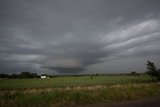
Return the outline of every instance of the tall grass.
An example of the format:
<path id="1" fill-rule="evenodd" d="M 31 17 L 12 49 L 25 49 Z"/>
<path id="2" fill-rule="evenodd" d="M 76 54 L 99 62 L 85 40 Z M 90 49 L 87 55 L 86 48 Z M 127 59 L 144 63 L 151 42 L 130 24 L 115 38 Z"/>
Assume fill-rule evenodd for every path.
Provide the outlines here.
<path id="1" fill-rule="evenodd" d="M 0 106 L 7 106 L 18 107 L 16 106 L 23 107 L 35 107 L 40 106 L 38 107 L 51 106 L 63 106 L 79 104 L 84 104 L 101 102 L 105 101 L 106 102 L 119 101 L 130 100 L 139 99 L 151 96 L 155 96 L 160 95 L 160 85 L 156 83 L 141 83 L 137 84 L 125 84 L 121 85 L 121 84 L 105 86 L 101 85 L 95 86 L 79 86 L 75 87 L 57 88 L 51 88 L 33 89 L 29 89 L 1 90 L 0 97 Z"/>

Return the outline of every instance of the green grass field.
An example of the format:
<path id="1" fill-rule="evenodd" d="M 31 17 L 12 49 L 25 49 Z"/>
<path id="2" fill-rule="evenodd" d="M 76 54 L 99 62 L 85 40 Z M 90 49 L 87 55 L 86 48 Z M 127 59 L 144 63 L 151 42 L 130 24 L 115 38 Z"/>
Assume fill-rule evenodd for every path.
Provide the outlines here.
<path id="1" fill-rule="evenodd" d="M 4 79 L 0 80 L 0 89 L 19 89 L 36 88 L 46 88 L 63 87 L 71 86 L 88 85 L 108 85 L 119 84 L 136 83 L 146 83 L 153 82 L 151 77 L 147 76 L 93 76 L 92 81 L 90 77 L 91 76 L 83 76 L 81 77 L 59 77 L 44 79 L 37 78 L 33 79 Z"/>
<path id="2" fill-rule="evenodd" d="M 138 99 L 155 96 L 160 96 L 160 84 L 156 82 L 158 81 L 153 81 L 151 77 L 147 76 L 94 76 L 92 79 L 88 76 L 84 76 L 80 77 L 60 77 L 45 79 L 1 79 L 0 82 L 0 107 L 11 107 L 9 106 L 16 107 L 42 107 L 46 106 L 50 107 L 65 106 L 69 106 L 79 104 L 97 103 L 100 102 L 111 102 L 116 101 L 133 100 Z"/>

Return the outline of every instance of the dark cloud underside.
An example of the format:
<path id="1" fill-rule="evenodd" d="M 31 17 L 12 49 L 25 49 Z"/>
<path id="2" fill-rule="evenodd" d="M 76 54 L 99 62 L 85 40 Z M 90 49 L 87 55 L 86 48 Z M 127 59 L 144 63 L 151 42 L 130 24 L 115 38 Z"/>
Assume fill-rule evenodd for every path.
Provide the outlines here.
<path id="1" fill-rule="evenodd" d="M 88 68 L 91 72 L 98 73 L 106 73 L 109 71 L 121 72 L 130 70 L 128 69 L 119 67 L 121 61 L 124 61 L 124 64 L 130 66 L 132 65 L 131 61 L 133 60 L 137 63 L 135 67 L 131 67 L 132 69 L 136 68 L 137 71 L 144 70 L 144 67 L 137 67 L 149 59 L 154 61 L 159 64 L 160 52 L 160 0 L 56 0 L 58 1 L 50 0 L 0 0 L 0 64 L 1 72 L 11 73 L 14 72 L 20 72 L 26 70 L 33 71 L 39 73 L 55 73 L 55 71 L 62 73 L 76 73 L 87 72 Z M 144 61 L 139 61 L 140 59 Z"/>

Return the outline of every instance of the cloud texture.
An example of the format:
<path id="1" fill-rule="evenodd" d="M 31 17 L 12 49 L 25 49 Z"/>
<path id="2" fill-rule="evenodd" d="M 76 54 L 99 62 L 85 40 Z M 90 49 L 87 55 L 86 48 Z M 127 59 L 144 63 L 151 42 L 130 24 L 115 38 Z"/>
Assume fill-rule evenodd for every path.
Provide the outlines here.
<path id="1" fill-rule="evenodd" d="M 156 56 L 157 62 L 160 57 L 160 11 L 159 0 L 118 0 L 69 0 L 65 1 L 61 0 L 56 1 L 48 0 L 37 0 L 33 1 L 27 0 L 0 0 L 0 64 L 1 72 L 13 73 L 14 72 L 20 72 L 26 70 L 33 71 L 39 73 L 47 73 L 45 72 L 54 73 L 79 73 L 87 71 L 87 69 L 99 73 L 100 70 L 108 69 L 104 66 L 94 71 L 91 66 L 95 67 L 99 64 L 110 63 L 114 60 L 120 61 L 126 58 L 143 57 L 143 60 L 148 60 L 148 56 Z M 117 66 L 114 62 L 111 67 L 111 68 Z M 125 63 L 129 63 L 129 61 Z"/>

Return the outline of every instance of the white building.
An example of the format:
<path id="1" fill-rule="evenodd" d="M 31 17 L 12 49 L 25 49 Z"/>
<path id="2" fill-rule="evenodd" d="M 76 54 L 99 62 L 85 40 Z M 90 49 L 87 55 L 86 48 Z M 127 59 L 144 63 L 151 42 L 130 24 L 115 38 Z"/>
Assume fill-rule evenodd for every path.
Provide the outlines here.
<path id="1" fill-rule="evenodd" d="M 47 76 L 41 76 L 41 78 L 47 78 Z"/>

